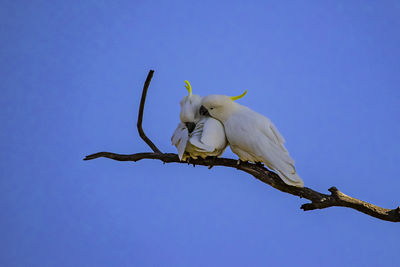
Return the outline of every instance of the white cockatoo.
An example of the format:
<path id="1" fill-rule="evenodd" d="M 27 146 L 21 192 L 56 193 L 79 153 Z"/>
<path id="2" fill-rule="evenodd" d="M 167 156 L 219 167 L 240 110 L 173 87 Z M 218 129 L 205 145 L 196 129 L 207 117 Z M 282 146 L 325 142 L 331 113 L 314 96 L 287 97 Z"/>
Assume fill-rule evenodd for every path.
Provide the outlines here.
<path id="1" fill-rule="evenodd" d="M 183 98 L 180 103 L 181 108 L 180 115 L 180 122 L 175 130 L 171 139 L 172 144 L 177 147 L 179 159 L 185 161 L 191 157 L 195 159 L 198 157 L 206 158 L 208 156 L 221 156 L 227 146 L 227 142 L 223 125 L 217 120 L 211 117 L 200 115 L 201 97 L 198 95 L 193 95 L 190 83 L 185 81 L 189 95 L 184 97 Z"/>
<path id="2" fill-rule="evenodd" d="M 203 98 L 200 110 L 200 115 L 208 115 L 220 121 L 224 126 L 227 139 L 232 151 L 239 156 L 240 161 L 249 161 L 257 163 L 263 163 L 271 169 L 277 172 L 279 176 L 286 184 L 299 187 L 305 186 L 302 180 L 297 174 L 293 161 L 284 145 L 285 140 L 271 121 L 266 117 L 256 112 L 245 106 L 239 104 L 234 101 L 244 96 L 247 92 L 246 90 L 241 96 L 232 97 L 221 95 L 210 95 Z"/>

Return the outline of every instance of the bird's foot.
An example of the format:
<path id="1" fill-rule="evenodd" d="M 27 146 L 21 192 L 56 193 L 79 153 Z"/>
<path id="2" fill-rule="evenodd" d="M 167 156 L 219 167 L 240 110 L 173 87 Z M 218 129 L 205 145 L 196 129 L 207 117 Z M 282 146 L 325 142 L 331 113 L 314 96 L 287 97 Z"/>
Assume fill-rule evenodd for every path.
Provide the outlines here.
<path id="1" fill-rule="evenodd" d="M 255 165 L 259 167 L 264 167 L 264 164 L 261 162 L 255 162 Z"/>
<path id="2" fill-rule="evenodd" d="M 191 163 L 191 159 L 193 159 L 191 157 L 187 157 L 186 159 L 186 163 L 189 165 L 192 164 L 193 166 L 194 167 L 195 167 L 195 163 Z"/>

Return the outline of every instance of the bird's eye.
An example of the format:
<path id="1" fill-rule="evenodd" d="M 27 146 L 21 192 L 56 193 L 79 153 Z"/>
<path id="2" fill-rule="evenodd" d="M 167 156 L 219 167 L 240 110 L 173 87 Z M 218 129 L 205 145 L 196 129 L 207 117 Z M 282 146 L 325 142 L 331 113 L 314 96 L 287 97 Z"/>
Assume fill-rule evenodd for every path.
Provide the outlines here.
<path id="1" fill-rule="evenodd" d="M 213 110 L 215 108 L 211 107 L 210 110 Z"/>

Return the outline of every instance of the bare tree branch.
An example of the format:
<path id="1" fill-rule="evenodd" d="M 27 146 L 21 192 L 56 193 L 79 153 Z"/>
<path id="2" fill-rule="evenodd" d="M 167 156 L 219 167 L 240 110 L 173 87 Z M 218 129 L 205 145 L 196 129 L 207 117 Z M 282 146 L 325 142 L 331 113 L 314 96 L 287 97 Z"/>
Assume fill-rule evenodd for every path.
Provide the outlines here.
<path id="1" fill-rule="evenodd" d="M 221 166 L 234 168 L 246 172 L 262 182 L 267 184 L 283 192 L 308 199 L 312 202 L 304 204 L 300 207 L 305 211 L 320 209 L 324 209 L 330 207 L 346 207 L 351 208 L 379 219 L 394 222 L 400 222 L 400 206 L 394 209 L 386 209 L 357 199 L 346 195 L 338 190 L 336 187 L 331 187 L 329 190 L 331 194 L 323 194 L 306 187 L 301 188 L 288 185 L 281 180 L 278 175 L 271 171 L 260 165 L 246 162 L 241 162 L 238 166 L 237 160 L 225 158 L 216 158 L 212 157 L 204 159 L 190 159 L 190 164 L 206 166 L 210 168 L 214 166 Z M 180 161 L 177 154 L 171 153 L 162 153 L 147 137 L 144 133 L 142 127 L 142 119 L 145 100 L 148 87 L 154 71 L 152 69 L 149 73 L 144 86 L 140 105 L 138 121 L 138 130 L 141 137 L 152 149 L 155 153 L 138 153 L 129 155 L 125 155 L 108 152 L 100 152 L 86 156 L 83 160 L 90 160 L 103 157 L 119 161 L 138 161 L 144 159 L 156 159 L 166 163 L 179 163 L 187 164 L 189 163 Z"/>
<path id="2" fill-rule="evenodd" d="M 140 136 L 148 145 L 155 153 L 161 153 L 161 152 L 153 142 L 148 138 L 144 132 L 142 127 L 143 115 L 144 107 L 147 94 L 147 91 L 153 76 L 154 70 L 150 70 L 147 77 L 143 88 L 142 95 L 140 103 L 138 116 L 137 127 Z"/>

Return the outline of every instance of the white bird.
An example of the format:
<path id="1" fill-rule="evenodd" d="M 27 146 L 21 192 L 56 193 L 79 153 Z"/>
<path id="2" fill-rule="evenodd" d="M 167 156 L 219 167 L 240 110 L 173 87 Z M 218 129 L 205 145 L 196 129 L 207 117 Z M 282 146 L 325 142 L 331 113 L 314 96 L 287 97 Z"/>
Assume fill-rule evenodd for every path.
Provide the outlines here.
<path id="1" fill-rule="evenodd" d="M 302 180 L 297 174 L 293 161 L 284 145 L 285 140 L 270 120 L 266 117 L 256 112 L 245 106 L 239 104 L 233 101 L 244 96 L 247 92 L 246 90 L 241 96 L 232 97 L 221 95 L 210 95 L 203 98 L 200 110 L 200 115 L 208 115 L 220 121 L 224 126 L 227 139 L 232 151 L 239 156 L 240 161 L 262 162 L 271 169 L 277 172 L 279 176 L 286 184 L 301 187 L 305 186 Z"/>
<path id="2" fill-rule="evenodd" d="M 195 159 L 198 157 L 206 158 L 208 156 L 221 156 L 227 147 L 227 142 L 223 125 L 217 120 L 208 116 L 202 116 L 199 112 L 201 104 L 201 97 L 198 95 L 193 95 L 189 81 L 185 81 L 186 85 L 185 86 L 189 92 L 189 95 L 183 98 L 180 103 L 181 108 L 180 117 L 181 122 L 178 125 L 171 138 L 171 142 L 177 149 L 180 160 L 186 160 L 191 157 Z"/>

